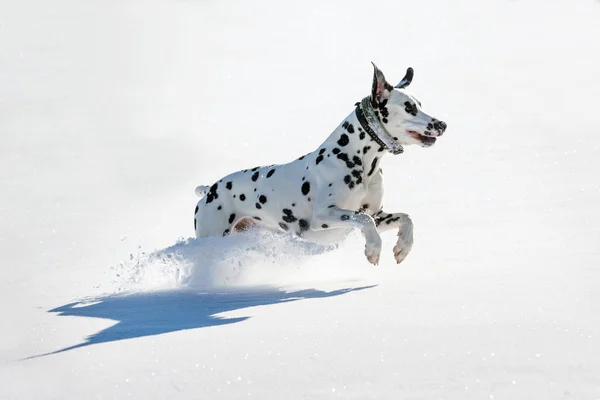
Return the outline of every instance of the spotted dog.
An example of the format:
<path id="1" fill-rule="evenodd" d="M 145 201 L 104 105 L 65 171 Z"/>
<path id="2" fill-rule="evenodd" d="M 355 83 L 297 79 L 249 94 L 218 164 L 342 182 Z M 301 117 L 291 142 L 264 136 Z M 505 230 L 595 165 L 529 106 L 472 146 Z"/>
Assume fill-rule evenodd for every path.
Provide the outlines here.
<path id="1" fill-rule="evenodd" d="M 424 112 L 419 101 L 405 90 L 413 79 L 413 68 L 408 68 L 404 78 L 394 87 L 387 82 L 382 72 L 374 65 L 374 73 L 371 94 L 356 104 L 355 108 L 316 150 L 286 164 L 257 167 L 232 173 L 210 186 L 198 186 L 195 191 L 201 198 L 195 209 L 194 225 L 197 238 L 218 235 L 227 235 L 235 231 L 242 231 L 257 225 L 294 233 L 312 240 L 327 231 L 336 230 L 344 234 L 355 228 L 360 229 L 366 239 L 365 254 L 369 262 L 378 265 L 382 243 L 379 233 L 393 229 L 398 229 L 398 240 L 392 251 L 398 264 L 410 253 L 413 242 L 413 223 L 406 213 L 388 213 L 382 209 L 383 185 L 383 173 L 379 165 L 383 156 L 389 153 L 397 155 L 403 152 L 403 146 L 414 144 L 429 148 L 446 129 L 446 124 Z"/>

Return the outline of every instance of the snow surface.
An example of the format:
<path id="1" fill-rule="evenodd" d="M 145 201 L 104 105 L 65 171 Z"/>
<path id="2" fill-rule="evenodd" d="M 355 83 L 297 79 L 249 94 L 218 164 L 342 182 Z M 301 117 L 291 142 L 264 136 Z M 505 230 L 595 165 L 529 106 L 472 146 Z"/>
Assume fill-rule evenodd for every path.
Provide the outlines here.
<path id="1" fill-rule="evenodd" d="M 235 399 L 600 399 L 600 79 L 600 2 L 591 0 L 318 2 L 236 1 L 128 1 L 23 0 L 0 2 L 0 247 L 3 265 L 0 287 L 0 399 Z M 311 245 L 298 240 L 263 233 L 199 242 L 191 239 L 196 185 L 208 184 L 233 170 L 287 161 L 316 148 L 370 88 L 373 60 L 391 81 L 400 79 L 407 66 L 416 68 L 412 91 L 432 114 L 448 122 L 448 132 L 432 149 L 408 148 L 402 156 L 385 158 L 386 210 L 408 212 L 415 222 L 415 246 L 406 261 L 397 267 L 392 258 L 393 233 L 385 235 L 381 266 L 366 263 L 360 234 L 335 247 Z"/>

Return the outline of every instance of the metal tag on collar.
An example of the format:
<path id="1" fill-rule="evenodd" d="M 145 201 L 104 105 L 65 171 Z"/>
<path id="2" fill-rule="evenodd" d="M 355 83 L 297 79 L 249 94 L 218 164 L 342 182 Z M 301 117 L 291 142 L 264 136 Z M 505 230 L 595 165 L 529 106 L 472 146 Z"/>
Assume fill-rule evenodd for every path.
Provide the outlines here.
<path id="1" fill-rule="evenodd" d="M 384 144 L 390 152 L 396 155 L 403 153 L 403 147 L 394 140 L 391 136 L 385 129 L 375 114 L 370 101 L 370 97 L 365 97 L 361 103 L 361 107 L 363 111 L 365 118 L 377 136 Z"/>

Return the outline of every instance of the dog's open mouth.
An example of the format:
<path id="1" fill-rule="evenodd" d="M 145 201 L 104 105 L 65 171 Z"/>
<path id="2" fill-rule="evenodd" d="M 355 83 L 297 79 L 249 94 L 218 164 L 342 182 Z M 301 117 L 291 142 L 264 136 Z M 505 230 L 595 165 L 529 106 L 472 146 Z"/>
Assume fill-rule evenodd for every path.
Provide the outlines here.
<path id="1" fill-rule="evenodd" d="M 422 135 L 415 131 L 409 130 L 406 132 L 414 139 L 418 141 L 425 147 L 429 147 L 433 145 L 436 141 L 436 137 L 426 136 Z"/>

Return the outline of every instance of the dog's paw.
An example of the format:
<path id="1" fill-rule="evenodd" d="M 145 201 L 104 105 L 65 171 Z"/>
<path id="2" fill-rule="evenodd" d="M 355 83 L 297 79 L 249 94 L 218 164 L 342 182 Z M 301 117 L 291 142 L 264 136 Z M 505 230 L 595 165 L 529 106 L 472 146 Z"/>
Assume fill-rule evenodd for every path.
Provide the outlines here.
<path id="1" fill-rule="evenodd" d="M 396 244 L 393 248 L 394 257 L 397 263 L 398 264 L 402 262 L 407 256 L 410 252 L 412 248 L 412 237 L 408 240 L 404 239 L 400 234 L 398 240 Z"/>
<path id="2" fill-rule="evenodd" d="M 398 232 L 398 239 L 396 244 L 393 249 L 394 257 L 398 264 L 402 262 L 407 256 L 410 252 L 412 248 L 413 242 L 413 223 L 407 215 Z"/>
<path id="3" fill-rule="evenodd" d="M 380 256 L 382 245 L 381 237 L 377 236 L 371 240 L 366 243 L 365 250 L 365 255 L 370 263 L 374 265 L 378 265 L 379 263 Z"/>
<path id="4" fill-rule="evenodd" d="M 412 246 L 405 243 L 397 243 L 394 247 L 393 249 L 394 257 L 397 263 L 398 264 L 402 262 L 410 252 Z"/>

